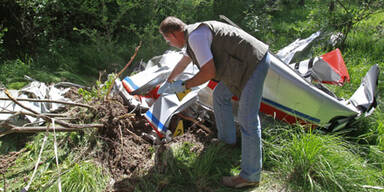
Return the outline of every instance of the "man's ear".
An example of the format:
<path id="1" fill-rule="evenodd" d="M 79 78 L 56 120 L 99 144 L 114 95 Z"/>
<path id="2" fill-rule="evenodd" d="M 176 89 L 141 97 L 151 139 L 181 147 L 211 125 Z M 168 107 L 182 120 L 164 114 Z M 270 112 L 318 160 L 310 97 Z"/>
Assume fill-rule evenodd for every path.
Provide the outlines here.
<path id="1" fill-rule="evenodd" d="M 178 39 L 184 39 L 184 32 L 182 31 L 175 31 L 177 32 L 173 32 L 174 37 Z"/>

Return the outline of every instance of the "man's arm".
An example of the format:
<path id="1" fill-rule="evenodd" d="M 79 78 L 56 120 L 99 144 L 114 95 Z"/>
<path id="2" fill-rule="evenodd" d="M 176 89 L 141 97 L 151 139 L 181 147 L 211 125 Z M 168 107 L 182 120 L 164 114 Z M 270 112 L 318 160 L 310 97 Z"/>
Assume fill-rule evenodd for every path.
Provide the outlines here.
<path id="1" fill-rule="evenodd" d="M 168 77 L 167 81 L 170 82 L 176 78 L 180 73 L 182 73 L 187 66 L 191 61 L 191 58 L 189 56 L 185 55 L 183 57 L 177 64 L 174 68 L 171 73 Z"/>
<path id="2" fill-rule="evenodd" d="M 185 81 L 185 88 L 188 89 L 202 84 L 215 77 L 216 71 L 213 59 L 211 59 L 205 64 L 203 66 L 197 74 L 193 77 L 192 78 Z"/>

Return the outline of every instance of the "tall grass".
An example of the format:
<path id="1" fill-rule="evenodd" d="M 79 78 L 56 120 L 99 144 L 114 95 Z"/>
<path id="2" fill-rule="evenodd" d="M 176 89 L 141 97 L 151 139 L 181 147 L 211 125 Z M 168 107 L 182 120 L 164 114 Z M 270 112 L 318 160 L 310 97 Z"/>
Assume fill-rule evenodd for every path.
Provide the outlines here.
<path id="1" fill-rule="evenodd" d="M 384 158 L 379 156 L 380 152 L 375 148 L 370 152 L 370 156 L 365 159 L 361 155 L 356 145 L 346 142 L 341 136 L 315 134 L 311 132 L 294 132 L 289 129 L 279 128 L 280 134 L 285 136 L 279 138 L 282 140 L 269 142 L 265 147 L 266 153 L 266 161 L 271 161 L 269 164 L 271 169 L 280 173 L 283 178 L 287 178 L 290 188 L 294 191 L 298 190 L 311 191 L 360 191 L 364 189 L 360 186 L 370 185 L 374 186 L 376 185 L 380 186 L 384 183 L 382 170 L 376 168 L 382 166 L 379 162 L 384 160 Z M 366 162 L 369 158 L 372 162 L 375 158 L 375 163 Z M 267 135 L 274 132 L 265 131 Z"/>
<path id="2" fill-rule="evenodd" d="M 103 173 L 102 168 L 94 162 L 90 161 L 83 161 L 82 163 L 76 164 L 66 173 L 61 177 L 62 187 L 62 191 L 74 191 L 79 192 L 104 191 L 108 182 L 108 177 L 104 177 L 106 173 Z M 53 185 L 45 191 L 49 192 L 57 191 L 57 185 Z"/>
<path id="3" fill-rule="evenodd" d="M 59 167 L 60 166 L 61 172 L 62 191 L 104 191 L 108 182 L 110 177 L 109 174 L 93 161 L 88 161 L 86 155 L 82 154 L 89 146 L 89 136 L 85 136 L 80 133 L 74 132 L 72 133 L 57 133 Z M 21 191 L 22 188 L 27 186 L 27 184 L 31 178 L 34 167 L 37 161 L 42 143 L 45 133 L 41 133 L 36 135 L 33 139 L 26 143 L 26 151 L 16 160 L 14 165 L 8 169 L 4 176 L 6 188 L 9 191 Z M 35 177 L 33 179 L 30 187 L 30 191 L 58 191 L 57 187 L 58 171 L 55 160 L 53 145 L 53 136 L 51 132 L 48 136 Z M 4 182 L 0 182 L 0 188 L 4 188 Z"/>

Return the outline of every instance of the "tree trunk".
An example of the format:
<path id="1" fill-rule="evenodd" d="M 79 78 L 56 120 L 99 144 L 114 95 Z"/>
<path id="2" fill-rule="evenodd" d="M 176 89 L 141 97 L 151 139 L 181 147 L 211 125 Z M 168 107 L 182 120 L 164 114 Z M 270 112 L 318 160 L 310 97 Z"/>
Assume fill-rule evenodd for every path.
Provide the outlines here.
<path id="1" fill-rule="evenodd" d="M 335 8 L 335 4 L 334 0 L 331 0 L 329 4 L 329 12 L 333 12 Z"/>

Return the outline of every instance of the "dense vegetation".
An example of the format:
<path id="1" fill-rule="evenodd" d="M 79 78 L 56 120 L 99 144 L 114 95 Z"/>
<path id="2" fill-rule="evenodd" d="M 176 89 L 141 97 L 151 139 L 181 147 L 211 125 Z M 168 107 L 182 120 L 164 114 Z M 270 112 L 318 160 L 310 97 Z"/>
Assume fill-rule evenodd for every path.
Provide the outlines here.
<path id="1" fill-rule="evenodd" d="M 139 42 L 143 43 L 135 62 L 145 61 L 169 49 L 158 32 L 158 25 L 167 15 L 174 15 L 189 23 L 205 20 L 219 19 L 218 15 L 223 14 L 254 36 L 270 44 L 272 51 L 276 51 L 298 38 L 304 38 L 320 29 L 325 35 L 340 32 L 344 33 L 336 45 L 328 44 L 327 35 L 310 50 L 311 55 L 318 55 L 329 51 L 337 47 L 341 49 L 352 81 L 342 88 L 333 88 L 339 96 L 347 98 L 355 91 L 370 66 L 377 63 L 382 70 L 384 66 L 384 0 L 378 0 L 181 0 L 128 0 L 0 0 L 0 83 L 9 88 L 19 88 L 25 85 L 24 75 L 46 82 L 68 81 L 89 85 L 93 84 L 101 71 L 105 70 L 109 73 L 119 71 L 130 58 Z M 264 148 L 264 184 L 259 190 L 270 190 L 283 186 L 292 191 L 377 191 L 376 187 L 384 187 L 384 137 L 383 82 L 379 80 L 378 107 L 371 116 L 359 120 L 347 127 L 345 131 L 336 135 L 331 133 L 323 134 L 304 131 L 302 126 L 290 126 L 278 123 L 263 128 Z M 201 154 L 191 152 L 191 143 L 185 143 L 180 149 L 175 151 L 173 159 L 169 163 L 169 171 L 152 175 L 137 181 L 136 191 L 155 191 L 159 182 L 167 186 L 163 191 L 182 191 L 187 186 L 192 191 L 203 191 L 217 185 L 221 176 L 225 172 L 237 173 L 239 171 L 240 151 L 236 150 L 226 154 L 223 146 L 212 146 Z M 60 150 L 65 156 L 61 165 L 66 172 L 62 177 L 63 187 L 69 191 L 103 191 L 109 181 L 107 173 L 91 160 L 75 161 L 76 155 L 94 139 L 85 134 L 70 133 L 61 135 L 57 138 L 69 140 Z M 42 190 L 55 191 L 54 186 L 48 183 L 55 182 L 52 142 L 50 137 L 50 148 L 45 151 L 48 164 L 41 169 L 33 188 Z M 26 145 L 27 152 L 17 159 L 13 171 L 30 171 L 37 156 L 43 134 L 39 134 Z M 25 146 L 17 146 L 12 139 L 1 139 L 1 155 L 18 150 Z M 17 173 L 9 173 L 6 179 L 14 181 L 14 189 L 20 189 L 23 183 L 23 179 L 17 179 Z M 218 187 L 214 191 L 225 191 L 229 189 Z M 77 150 L 73 150 L 75 144 Z M 81 179 L 82 184 L 77 183 Z"/>

